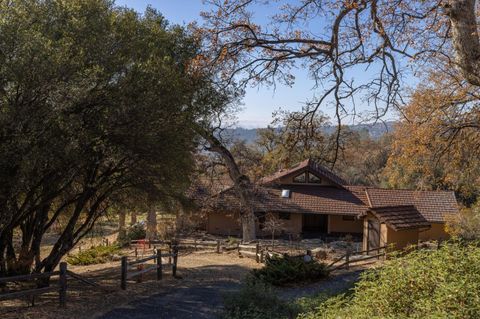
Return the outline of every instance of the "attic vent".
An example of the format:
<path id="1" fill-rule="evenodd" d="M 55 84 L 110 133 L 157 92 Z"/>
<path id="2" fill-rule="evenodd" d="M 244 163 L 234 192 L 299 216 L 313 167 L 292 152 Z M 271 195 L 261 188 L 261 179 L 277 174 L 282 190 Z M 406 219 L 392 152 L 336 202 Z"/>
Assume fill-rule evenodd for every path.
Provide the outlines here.
<path id="1" fill-rule="evenodd" d="M 282 189 L 281 197 L 284 198 L 289 198 L 290 196 L 290 190 L 286 189 Z"/>

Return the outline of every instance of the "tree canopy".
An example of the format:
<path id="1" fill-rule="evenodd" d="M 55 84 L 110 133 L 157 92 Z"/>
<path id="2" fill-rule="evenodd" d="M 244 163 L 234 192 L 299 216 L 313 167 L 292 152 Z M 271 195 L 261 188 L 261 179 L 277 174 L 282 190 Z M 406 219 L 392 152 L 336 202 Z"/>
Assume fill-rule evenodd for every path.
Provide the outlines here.
<path id="1" fill-rule="evenodd" d="M 52 270 L 60 260 L 92 227 L 97 219 L 108 210 L 113 202 L 117 205 L 135 195 L 153 203 L 164 203 L 173 198 L 180 198 L 189 184 L 189 176 L 193 163 L 192 155 L 196 147 L 196 133 L 194 126 L 208 117 L 215 105 L 205 102 L 213 90 L 209 77 L 192 68 L 192 61 L 199 53 L 199 43 L 182 28 L 169 25 L 162 15 L 150 8 L 142 15 L 125 8 L 116 7 L 111 1 L 103 0 L 64 1 L 60 0 L 2 1 L 0 5 L 0 145 L 0 273 L 29 272 L 34 262 L 35 271 Z M 59 216 L 66 217 L 66 223 L 62 223 L 60 235 L 47 255 L 40 255 L 40 245 L 43 235 L 59 220 Z M 21 245 L 13 245 L 13 235 L 19 231 L 21 235 Z"/>

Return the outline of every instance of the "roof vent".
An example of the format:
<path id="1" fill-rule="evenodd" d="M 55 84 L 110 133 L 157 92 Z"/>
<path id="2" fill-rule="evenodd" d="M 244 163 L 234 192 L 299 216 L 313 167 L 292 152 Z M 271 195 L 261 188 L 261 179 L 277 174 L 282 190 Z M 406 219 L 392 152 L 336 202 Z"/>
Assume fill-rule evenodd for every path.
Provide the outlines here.
<path id="1" fill-rule="evenodd" d="M 288 189 L 282 189 L 281 197 L 284 198 L 290 198 L 290 190 Z"/>

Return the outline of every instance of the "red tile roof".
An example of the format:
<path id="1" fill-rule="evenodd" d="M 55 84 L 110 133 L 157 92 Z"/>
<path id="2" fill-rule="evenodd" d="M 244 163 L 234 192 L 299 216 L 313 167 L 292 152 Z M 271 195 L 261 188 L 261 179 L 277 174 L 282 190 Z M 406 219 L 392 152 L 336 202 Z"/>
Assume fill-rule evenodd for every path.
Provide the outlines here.
<path id="1" fill-rule="evenodd" d="M 401 230 L 429 228 L 431 225 L 417 209 L 412 205 L 403 205 L 399 206 L 390 206 L 371 208 L 369 210 L 372 214 L 382 222 L 386 224 L 394 230 L 396 231 Z"/>

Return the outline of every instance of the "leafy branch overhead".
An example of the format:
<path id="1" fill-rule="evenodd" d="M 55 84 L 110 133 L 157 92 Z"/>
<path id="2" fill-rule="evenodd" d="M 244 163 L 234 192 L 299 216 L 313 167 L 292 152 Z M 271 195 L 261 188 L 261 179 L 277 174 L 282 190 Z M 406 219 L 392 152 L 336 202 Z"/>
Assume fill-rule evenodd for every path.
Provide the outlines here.
<path id="1" fill-rule="evenodd" d="M 291 86 L 295 81 L 295 74 L 300 68 L 308 71 L 314 91 L 313 97 L 305 102 L 303 120 L 312 121 L 319 108 L 329 104 L 334 106 L 339 137 L 342 120 L 347 116 L 365 115 L 358 112 L 357 105 L 369 105 L 367 119 L 380 119 L 385 116 L 391 107 L 398 110 L 408 102 L 407 88 L 412 85 L 411 78 L 431 69 L 443 70 L 464 85 L 468 84 L 476 87 L 480 85 L 479 56 L 480 48 L 476 20 L 477 7 L 475 0 L 387 1 L 372 0 L 332 1 L 304 0 L 300 1 L 208 0 L 213 9 L 202 13 L 207 23 L 197 32 L 204 38 L 207 45 L 204 62 L 222 70 L 222 80 L 244 86 L 251 84 L 270 84 L 275 86 L 278 81 Z M 263 18 L 255 15 L 263 6 L 270 12 L 266 23 L 260 22 Z M 371 76 L 358 75 L 367 71 Z"/>

